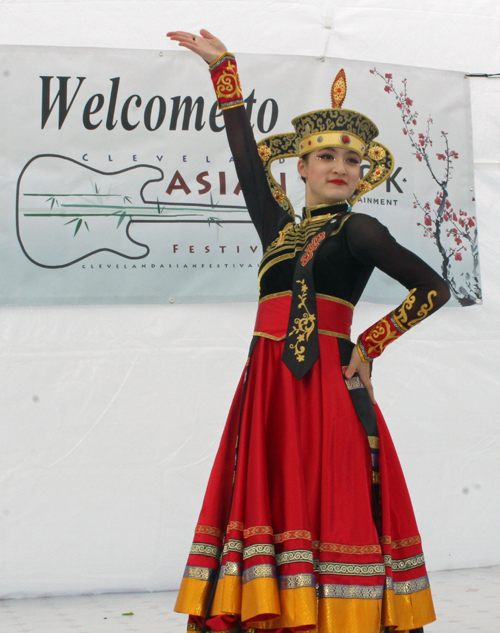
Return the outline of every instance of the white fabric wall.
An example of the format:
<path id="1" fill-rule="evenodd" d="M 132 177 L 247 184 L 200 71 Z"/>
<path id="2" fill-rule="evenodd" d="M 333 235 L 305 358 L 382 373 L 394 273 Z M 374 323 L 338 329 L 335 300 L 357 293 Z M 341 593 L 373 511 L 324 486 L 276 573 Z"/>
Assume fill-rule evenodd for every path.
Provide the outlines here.
<path id="1" fill-rule="evenodd" d="M 0 308 L 0 596 L 27 596 L 106 591 L 175 589 L 182 573 L 208 474 L 232 395 L 244 363 L 253 326 L 255 304 Z M 471 79 L 477 193 L 484 305 L 465 309 L 447 308 L 393 345 L 375 365 L 376 395 L 392 431 L 410 486 L 430 570 L 499 564 L 500 474 L 498 409 L 500 338 L 500 219 L 497 200 L 500 181 L 500 79 Z M 500 5 L 494 0 L 416 0 L 284 1 L 198 0 L 194 1 L 13 1 L 0 3 L 0 43 L 166 49 L 166 30 L 208 28 L 220 36 L 232 52 L 326 55 L 472 72 L 500 72 Z M 354 333 L 368 326 L 392 307 L 362 303 L 356 313 Z M 199 81 L 209 81 L 201 61 Z"/>

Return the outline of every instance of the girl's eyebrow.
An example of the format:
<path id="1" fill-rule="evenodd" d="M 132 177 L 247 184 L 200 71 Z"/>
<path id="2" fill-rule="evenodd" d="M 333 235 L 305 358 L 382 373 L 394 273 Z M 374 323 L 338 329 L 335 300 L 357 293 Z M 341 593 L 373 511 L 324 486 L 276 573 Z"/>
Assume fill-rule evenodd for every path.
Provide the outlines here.
<path id="1" fill-rule="evenodd" d="M 316 151 L 318 151 L 318 152 L 326 150 L 336 151 L 339 149 L 343 149 L 345 148 L 340 148 L 328 146 L 326 147 L 322 147 Z M 348 149 L 348 153 L 351 153 L 357 156 L 357 154 L 354 150 Z"/>

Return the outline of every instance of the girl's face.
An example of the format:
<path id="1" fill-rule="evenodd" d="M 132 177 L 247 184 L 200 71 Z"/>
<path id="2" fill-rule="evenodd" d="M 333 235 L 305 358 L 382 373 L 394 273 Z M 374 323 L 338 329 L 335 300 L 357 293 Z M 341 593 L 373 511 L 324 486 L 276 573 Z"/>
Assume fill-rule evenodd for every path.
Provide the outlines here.
<path id="1" fill-rule="evenodd" d="M 306 206 L 310 207 L 322 204 L 331 204 L 345 200 L 352 196 L 360 178 L 360 158 L 356 153 L 349 149 L 333 147 L 325 147 L 310 153 L 306 158 L 299 159 L 297 168 L 299 173 L 306 181 Z"/>

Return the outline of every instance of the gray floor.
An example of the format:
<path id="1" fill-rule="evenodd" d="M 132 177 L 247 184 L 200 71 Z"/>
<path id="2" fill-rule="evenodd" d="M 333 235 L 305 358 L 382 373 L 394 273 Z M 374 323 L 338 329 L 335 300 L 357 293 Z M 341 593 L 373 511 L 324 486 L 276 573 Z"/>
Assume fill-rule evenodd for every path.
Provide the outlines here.
<path id="1" fill-rule="evenodd" d="M 107 594 L 83 596 L 0 601 L 0 633 L 183 633 L 186 629 L 186 616 L 173 613 L 176 592 L 160 592 L 147 594 Z M 500 633 L 500 566 L 483 568 L 431 573 L 430 577 L 438 620 L 424 629 L 427 633 L 464 633 L 468 631 L 479 633 Z M 122 615 L 131 611 L 134 615 Z"/>

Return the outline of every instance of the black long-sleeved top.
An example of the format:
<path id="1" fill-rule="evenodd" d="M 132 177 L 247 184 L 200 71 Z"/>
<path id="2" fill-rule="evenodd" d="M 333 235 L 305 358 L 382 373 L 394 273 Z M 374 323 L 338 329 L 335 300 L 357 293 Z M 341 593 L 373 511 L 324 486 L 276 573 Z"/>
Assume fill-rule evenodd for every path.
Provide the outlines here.
<path id="1" fill-rule="evenodd" d="M 259 298 L 292 290 L 295 264 L 307 242 L 332 215 L 341 212 L 340 229 L 330 235 L 317 253 L 313 270 L 316 293 L 336 297 L 355 305 L 359 300 L 373 270 L 377 267 L 411 291 L 409 295 L 401 305 L 362 334 L 360 338 L 360 352 L 366 361 L 378 356 L 389 342 L 448 302 L 450 296 L 449 289 L 441 277 L 419 257 L 396 242 L 384 225 L 374 218 L 365 214 L 349 212 L 347 205 L 323 206 L 304 211 L 304 220 L 299 224 L 280 206 L 271 193 L 244 105 L 223 109 L 227 134 L 237 173 L 250 216 L 259 235 L 264 252 L 259 271 Z M 386 326 L 397 332 L 386 338 L 383 331 Z"/>

